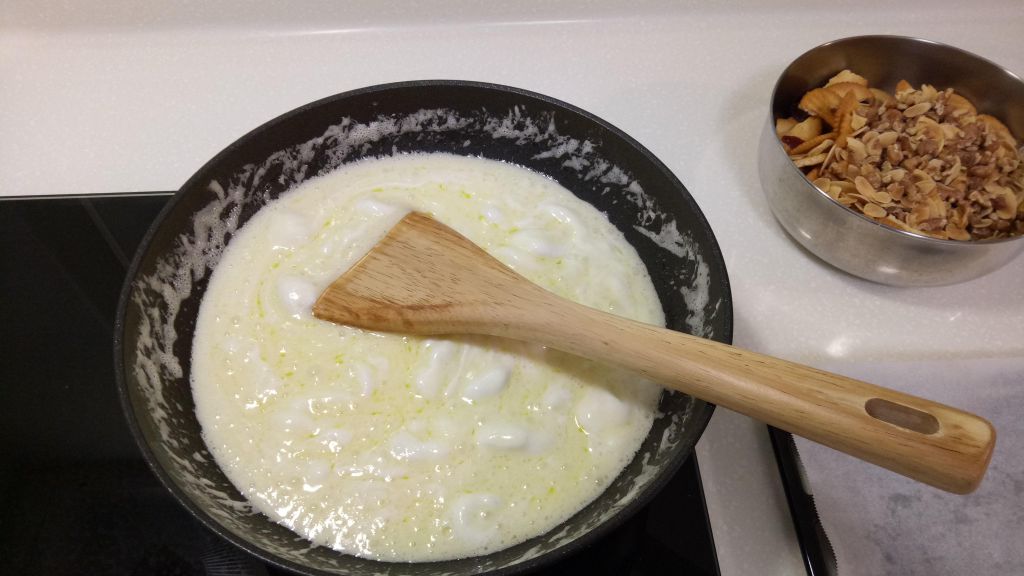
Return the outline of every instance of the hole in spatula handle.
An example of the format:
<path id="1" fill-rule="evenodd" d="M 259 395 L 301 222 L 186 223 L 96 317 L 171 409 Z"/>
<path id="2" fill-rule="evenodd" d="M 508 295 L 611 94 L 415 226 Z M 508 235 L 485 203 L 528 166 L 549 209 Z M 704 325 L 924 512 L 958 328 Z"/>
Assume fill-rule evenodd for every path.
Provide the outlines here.
<path id="1" fill-rule="evenodd" d="M 879 420 L 910 430 L 924 434 L 933 434 L 939 431 L 940 425 L 937 419 L 929 413 L 879 398 L 871 398 L 865 404 L 865 410 L 871 416 Z"/>

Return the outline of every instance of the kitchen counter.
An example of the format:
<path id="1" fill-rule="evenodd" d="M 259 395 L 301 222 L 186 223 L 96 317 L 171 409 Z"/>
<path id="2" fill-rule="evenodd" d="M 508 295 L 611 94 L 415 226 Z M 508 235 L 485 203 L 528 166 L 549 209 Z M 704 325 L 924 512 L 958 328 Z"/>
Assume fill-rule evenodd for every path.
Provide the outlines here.
<path id="1" fill-rule="evenodd" d="M 733 286 L 736 345 L 847 373 L 869 375 L 885 385 L 914 389 L 912 366 L 951 360 L 1019 359 L 1024 356 L 1023 259 L 980 280 L 940 289 L 895 289 L 858 280 L 833 269 L 803 252 L 773 220 L 760 190 L 756 169 L 757 143 L 774 80 L 789 61 L 819 43 L 843 36 L 883 33 L 923 36 L 981 54 L 1016 72 L 1024 72 L 1024 5 L 1017 1 L 976 4 L 913 1 L 812 4 L 791 2 L 632 2 L 627 5 L 577 0 L 552 6 L 539 1 L 485 5 L 466 1 L 398 3 L 316 1 L 252 6 L 240 0 L 210 4 L 146 2 L 87 2 L 42 7 L 30 2 L 7 3 L 0 26 L 0 195 L 82 194 L 175 189 L 219 150 L 262 122 L 315 99 L 362 86 L 399 80 L 450 78 L 497 82 L 537 91 L 573 103 L 611 122 L 644 144 L 682 180 L 706 214 L 721 244 Z M 720 409 L 697 448 L 723 574 L 803 574 L 804 570 L 764 425 Z M 970 366 L 948 361 L 944 372 L 976 377 Z M 988 383 L 982 379 L 971 382 L 980 395 Z"/>

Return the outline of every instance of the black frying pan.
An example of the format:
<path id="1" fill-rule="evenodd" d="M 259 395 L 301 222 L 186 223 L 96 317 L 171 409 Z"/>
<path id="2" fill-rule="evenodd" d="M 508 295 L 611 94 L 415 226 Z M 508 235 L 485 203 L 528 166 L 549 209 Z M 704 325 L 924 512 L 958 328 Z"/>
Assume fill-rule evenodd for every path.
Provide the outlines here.
<path id="1" fill-rule="evenodd" d="M 637 251 L 649 271 L 661 301 L 669 327 L 730 343 L 732 314 L 729 284 L 721 254 L 707 221 L 685 188 L 662 163 L 631 137 L 589 113 L 549 97 L 509 87 L 463 81 L 427 81 L 381 85 L 332 96 L 284 114 L 245 135 L 201 168 L 160 213 L 136 254 L 122 292 L 115 329 L 115 365 L 124 408 L 132 430 L 155 473 L 180 502 L 216 533 L 264 560 L 302 573 L 401 574 L 513 574 L 562 558 L 611 529 L 653 497 L 689 455 L 710 418 L 714 406 L 678 393 L 663 395 L 660 416 L 633 461 L 598 499 L 550 532 L 513 547 L 479 557 L 434 563 L 406 564 L 374 562 L 314 546 L 253 510 L 215 464 L 201 437 L 189 384 L 192 332 L 210 273 L 231 234 L 260 208 L 299 182 L 360 158 L 407 152 L 441 151 L 508 161 L 547 175 L 606 214 Z"/>

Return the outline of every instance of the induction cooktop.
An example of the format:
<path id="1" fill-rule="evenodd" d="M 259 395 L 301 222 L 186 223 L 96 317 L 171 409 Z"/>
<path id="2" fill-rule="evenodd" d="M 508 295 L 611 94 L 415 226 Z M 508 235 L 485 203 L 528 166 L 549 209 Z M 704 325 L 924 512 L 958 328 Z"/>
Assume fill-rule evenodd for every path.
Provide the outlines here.
<path id="1" fill-rule="evenodd" d="M 5 254 L 0 265 L 0 330 L 4 361 L 0 362 L 0 430 L 5 456 L 0 476 L 4 510 L 0 517 L 0 572 L 14 574 L 209 575 L 286 573 L 261 562 L 219 538 L 188 513 L 157 480 L 145 464 L 124 421 L 114 379 L 112 341 L 117 300 L 129 263 L 144 233 L 172 193 L 139 194 L 1 199 L 0 204 L 0 237 Z M 541 570 L 538 574 L 639 575 L 719 575 L 718 563 L 695 455 L 645 509 L 579 553 Z"/>

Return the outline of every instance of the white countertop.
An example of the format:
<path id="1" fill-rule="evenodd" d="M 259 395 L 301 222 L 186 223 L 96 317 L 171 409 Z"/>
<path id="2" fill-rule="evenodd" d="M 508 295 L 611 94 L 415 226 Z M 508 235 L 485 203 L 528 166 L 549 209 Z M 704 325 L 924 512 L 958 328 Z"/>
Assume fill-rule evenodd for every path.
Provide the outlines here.
<path id="1" fill-rule="evenodd" d="M 573 103 L 611 122 L 644 144 L 682 180 L 704 210 L 721 245 L 732 280 L 737 345 L 794 360 L 855 372 L 878 363 L 928 363 L 940 359 L 1024 358 L 1024 258 L 980 280 L 946 288 L 894 289 L 851 278 L 806 255 L 770 217 L 756 174 L 757 143 L 773 82 L 788 62 L 818 43 L 845 36 L 881 33 L 919 36 L 952 44 L 987 57 L 1018 73 L 1024 72 L 1024 4 L 1017 0 L 984 4 L 868 0 L 852 3 L 638 1 L 621 6 L 577 0 L 552 6 L 540 1 L 499 4 L 433 0 L 414 4 L 321 1 L 253 6 L 239 0 L 217 3 L 85 2 L 41 7 L 32 2 L 7 2 L 0 20 L 0 196 L 174 190 L 219 150 L 262 122 L 315 99 L 354 88 L 391 81 L 437 78 L 489 81 L 526 88 Z M 723 575 L 804 573 L 763 426 L 720 409 L 698 447 Z"/>

